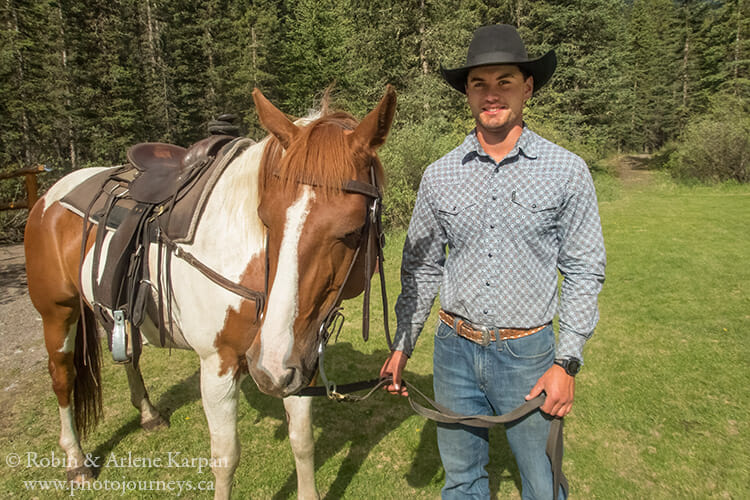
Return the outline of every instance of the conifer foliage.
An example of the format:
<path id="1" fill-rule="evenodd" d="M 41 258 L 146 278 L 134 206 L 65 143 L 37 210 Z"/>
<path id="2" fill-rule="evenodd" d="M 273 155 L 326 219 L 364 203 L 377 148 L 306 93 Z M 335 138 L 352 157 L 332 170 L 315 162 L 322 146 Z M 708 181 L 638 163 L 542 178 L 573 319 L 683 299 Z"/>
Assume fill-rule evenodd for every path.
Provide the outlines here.
<path id="1" fill-rule="evenodd" d="M 612 151 L 653 152 L 685 137 L 696 118 L 722 119 L 716 110 L 723 94 L 742 104 L 750 95 L 750 0 L 395 0 L 67 0 L 0 0 L 0 171 L 42 162 L 55 168 L 55 176 L 80 167 L 123 163 L 127 146 L 140 141 L 164 141 L 185 145 L 205 135 L 207 122 L 224 112 L 239 115 L 243 133 L 257 138 L 263 134 L 254 115 L 250 93 L 257 85 L 289 114 L 305 115 L 330 84 L 334 83 L 334 103 L 360 116 L 373 105 L 387 83 L 395 84 L 400 96 L 392 153 L 385 153 L 394 163 L 410 161 L 393 153 L 421 147 L 415 138 L 436 135 L 459 138 L 471 126 L 463 99 L 440 81 L 439 68 L 461 66 L 473 30 L 481 24 L 508 23 L 518 26 L 533 57 L 555 47 L 560 62 L 554 79 L 529 103 L 529 122 L 598 157 Z M 433 142 L 417 165 L 393 164 L 393 171 L 406 173 L 397 184 L 408 191 L 429 157 L 440 153 Z"/>

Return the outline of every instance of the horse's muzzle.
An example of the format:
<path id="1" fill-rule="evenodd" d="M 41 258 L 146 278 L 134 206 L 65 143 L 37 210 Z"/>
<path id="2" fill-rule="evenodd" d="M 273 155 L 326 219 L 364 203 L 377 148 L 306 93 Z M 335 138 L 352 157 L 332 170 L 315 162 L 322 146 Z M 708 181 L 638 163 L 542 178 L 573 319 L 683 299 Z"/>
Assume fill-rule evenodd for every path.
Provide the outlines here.
<path id="1" fill-rule="evenodd" d="M 273 375 L 248 356 L 248 363 L 249 371 L 259 390 L 264 393 L 275 397 L 282 398 L 295 394 L 308 385 L 311 380 L 305 376 L 301 367 L 285 367 L 278 375 Z"/>

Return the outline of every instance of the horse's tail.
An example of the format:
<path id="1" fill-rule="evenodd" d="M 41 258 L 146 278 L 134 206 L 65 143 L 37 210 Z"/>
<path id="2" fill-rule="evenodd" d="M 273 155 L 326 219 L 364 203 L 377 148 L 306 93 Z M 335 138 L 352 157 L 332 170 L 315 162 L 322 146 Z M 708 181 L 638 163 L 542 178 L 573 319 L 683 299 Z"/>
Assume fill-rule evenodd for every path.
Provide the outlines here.
<path id="1" fill-rule="evenodd" d="M 87 432 L 94 429 L 102 415 L 101 364 L 101 345 L 98 337 L 96 323 L 93 311 L 83 304 L 81 317 L 78 321 L 74 353 L 75 376 L 73 392 L 73 398 L 76 429 L 81 437 L 85 436 Z"/>

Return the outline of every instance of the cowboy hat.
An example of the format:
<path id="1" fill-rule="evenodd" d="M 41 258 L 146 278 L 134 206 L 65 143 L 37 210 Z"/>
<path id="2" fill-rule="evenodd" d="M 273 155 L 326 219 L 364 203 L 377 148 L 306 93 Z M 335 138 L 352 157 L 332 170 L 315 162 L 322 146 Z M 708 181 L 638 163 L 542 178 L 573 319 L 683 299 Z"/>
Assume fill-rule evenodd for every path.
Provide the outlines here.
<path id="1" fill-rule="evenodd" d="M 465 66 L 453 69 L 446 69 L 441 65 L 440 69 L 443 77 L 450 85 L 461 93 L 465 93 L 468 73 L 472 68 L 480 66 L 508 64 L 516 65 L 534 77 L 534 92 L 538 91 L 550 78 L 555 70 L 557 62 L 555 53 L 552 49 L 539 59 L 529 60 L 525 46 L 514 26 L 502 24 L 479 27 L 474 33 L 467 55 Z"/>

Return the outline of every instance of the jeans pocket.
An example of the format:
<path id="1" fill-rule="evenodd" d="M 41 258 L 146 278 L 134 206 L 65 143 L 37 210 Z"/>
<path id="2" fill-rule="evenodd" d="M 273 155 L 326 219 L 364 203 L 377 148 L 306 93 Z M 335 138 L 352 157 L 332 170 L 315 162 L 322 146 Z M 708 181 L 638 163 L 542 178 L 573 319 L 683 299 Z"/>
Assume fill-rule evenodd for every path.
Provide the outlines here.
<path id="1" fill-rule="evenodd" d="M 555 339 L 553 326 L 549 325 L 542 330 L 529 336 L 516 339 L 509 339 L 504 342 L 510 355 L 519 359 L 533 359 L 543 357 L 549 355 L 555 348 Z"/>
<path id="2" fill-rule="evenodd" d="M 450 327 L 441 321 L 439 321 L 438 327 L 434 336 L 438 339 L 447 339 L 452 337 L 456 337 L 457 335 L 454 329 Z"/>

